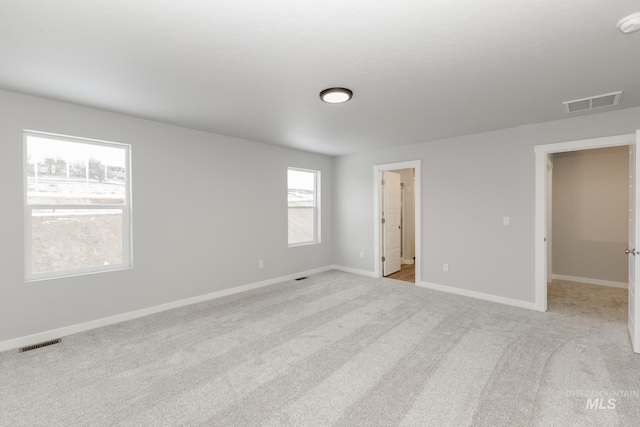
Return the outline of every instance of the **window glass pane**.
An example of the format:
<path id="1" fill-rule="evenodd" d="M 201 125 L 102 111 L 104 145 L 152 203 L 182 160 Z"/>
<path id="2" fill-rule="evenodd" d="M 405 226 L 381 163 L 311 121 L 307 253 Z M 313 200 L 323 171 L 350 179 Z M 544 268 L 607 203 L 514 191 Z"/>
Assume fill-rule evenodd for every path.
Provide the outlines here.
<path id="1" fill-rule="evenodd" d="M 290 207 L 297 206 L 305 206 L 310 207 L 315 206 L 315 172 L 302 171 L 289 169 L 288 172 L 288 204 Z"/>
<path id="2" fill-rule="evenodd" d="M 311 242 L 315 241 L 315 208 L 288 208 L 288 240 L 289 244 Z"/>
<path id="3" fill-rule="evenodd" d="M 31 204 L 68 205 L 126 205 L 126 149 L 115 146 L 109 146 L 69 141 L 31 135 L 27 137 L 27 202 Z"/>
<path id="4" fill-rule="evenodd" d="M 293 245 L 319 242 L 319 229 L 318 225 L 319 211 L 318 186 L 319 172 L 306 170 L 302 170 L 290 168 L 288 171 L 288 240 L 289 245 Z"/>
<path id="5" fill-rule="evenodd" d="M 123 263 L 123 209 L 79 209 L 71 210 L 49 209 L 33 209 L 32 214 L 32 272 L 36 274 L 92 267 L 98 267 Z"/>

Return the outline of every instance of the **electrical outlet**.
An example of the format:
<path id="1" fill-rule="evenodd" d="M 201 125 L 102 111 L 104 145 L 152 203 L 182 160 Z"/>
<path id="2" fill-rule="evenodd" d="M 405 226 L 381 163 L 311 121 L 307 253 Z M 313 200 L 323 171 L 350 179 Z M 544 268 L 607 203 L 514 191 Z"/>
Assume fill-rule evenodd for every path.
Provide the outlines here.
<path id="1" fill-rule="evenodd" d="M 447 264 L 443 264 L 443 270 L 444 272 L 448 272 L 449 270 L 449 265 Z"/>
<path id="2" fill-rule="evenodd" d="M 360 252 L 360 259 L 363 259 L 364 257 L 364 253 L 362 252 Z"/>
<path id="3" fill-rule="evenodd" d="M 259 263 L 259 268 L 263 268 L 264 267 L 264 263 L 263 260 L 260 260 Z"/>

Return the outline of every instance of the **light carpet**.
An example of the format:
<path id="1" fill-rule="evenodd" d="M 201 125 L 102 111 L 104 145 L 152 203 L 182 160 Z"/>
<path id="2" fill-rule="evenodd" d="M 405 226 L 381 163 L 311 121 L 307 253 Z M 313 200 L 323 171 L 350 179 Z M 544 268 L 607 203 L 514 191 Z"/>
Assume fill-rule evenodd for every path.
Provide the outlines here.
<path id="1" fill-rule="evenodd" d="M 370 278 L 332 270 L 301 281 L 291 281 L 62 338 L 63 343 L 24 353 L 0 352 L 0 426 L 330 426 L 637 426 L 640 419 L 640 356 L 632 353 L 626 326 L 626 290 L 565 282 L 549 285 L 549 313 L 542 313 L 429 290 L 395 280 Z"/>

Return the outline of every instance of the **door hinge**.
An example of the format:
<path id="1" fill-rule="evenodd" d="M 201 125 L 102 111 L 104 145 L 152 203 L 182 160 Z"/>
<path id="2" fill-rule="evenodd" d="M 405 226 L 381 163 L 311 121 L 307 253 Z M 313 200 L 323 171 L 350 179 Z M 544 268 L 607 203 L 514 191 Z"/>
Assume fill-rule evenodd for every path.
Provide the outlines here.
<path id="1" fill-rule="evenodd" d="M 387 223 L 386 222 L 385 218 L 382 218 L 382 222 L 381 220 L 382 224 L 383 224 Z"/>
<path id="2" fill-rule="evenodd" d="M 382 181 L 382 185 L 385 185 L 385 181 L 384 178 Z"/>
<path id="3" fill-rule="evenodd" d="M 382 257 L 382 262 L 385 262 L 386 260 L 386 258 L 384 257 Z"/>

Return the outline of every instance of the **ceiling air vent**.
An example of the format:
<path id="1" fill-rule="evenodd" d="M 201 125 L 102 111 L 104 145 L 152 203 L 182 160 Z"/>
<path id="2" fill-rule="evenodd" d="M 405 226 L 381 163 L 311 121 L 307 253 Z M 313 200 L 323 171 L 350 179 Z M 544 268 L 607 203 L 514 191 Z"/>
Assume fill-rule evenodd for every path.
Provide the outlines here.
<path id="1" fill-rule="evenodd" d="M 570 113 L 578 111 L 587 110 L 603 107 L 618 105 L 620 102 L 622 91 L 586 98 L 563 102 L 564 108 L 566 113 Z"/>

